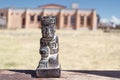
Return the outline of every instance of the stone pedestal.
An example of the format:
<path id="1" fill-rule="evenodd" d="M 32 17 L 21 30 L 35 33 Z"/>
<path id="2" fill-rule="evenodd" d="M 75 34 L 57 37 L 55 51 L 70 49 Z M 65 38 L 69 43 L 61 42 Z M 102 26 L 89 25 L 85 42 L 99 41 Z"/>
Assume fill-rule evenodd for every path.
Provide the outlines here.
<path id="1" fill-rule="evenodd" d="M 35 73 L 35 71 L 33 70 L 0 70 L 0 80 L 120 80 L 120 71 L 110 70 L 112 71 L 106 70 L 101 71 L 103 70 L 69 70 L 61 71 L 61 78 L 38 78 L 34 75 Z"/>
<path id="2" fill-rule="evenodd" d="M 47 77 L 45 78 L 49 77 L 53 78 L 60 77 L 61 71 L 60 73 L 61 69 L 60 71 L 60 65 L 58 59 L 59 54 L 58 56 L 59 46 L 58 36 L 55 35 L 55 24 L 56 20 L 55 22 L 55 17 L 49 16 L 44 16 L 46 17 L 41 17 L 41 21 L 42 29 L 41 27 L 42 32 L 41 30 L 42 34 L 42 38 L 40 40 L 40 48 L 39 52 L 41 56 L 41 59 L 38 66 L 36 70 L 36 73 L 37 77 Z"/>
<path id="3" fill-rule="evenodd" d="M 47 77 L 45 78 L 53 78 L 51 77 L 55 78 L 59 78 L 61 73 L 61 72 L 60 68 L 52 69 L 39 69 L 39 67 L 36 71 L 36 75 L 39 77 L 43 78 Z"/>

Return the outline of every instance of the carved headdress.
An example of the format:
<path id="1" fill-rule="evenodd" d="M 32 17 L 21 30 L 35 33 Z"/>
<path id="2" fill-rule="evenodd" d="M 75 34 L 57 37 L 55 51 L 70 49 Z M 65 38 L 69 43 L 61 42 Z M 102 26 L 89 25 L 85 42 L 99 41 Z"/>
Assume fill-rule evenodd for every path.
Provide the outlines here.
<path id="1" fill-rule="evenodd" d="M 55 32 L 55 25 L 56 21 L 54 16 L 43 16 L 45 17 L 41 17 L 41 23 L 42 27 L 41 30 L 42 28 L 42 33 L 43 37 L 48 37 L 46 36 L 51 37 L 53 37 Z"/>
<path id="2" fill-rule="evenodd" d="M 45 17 L 41 17 L 41 25 L 47 27 L 48 26 L 55 25 L 56 24 L 55 17 L 53 16 L 43 16 Z"/>

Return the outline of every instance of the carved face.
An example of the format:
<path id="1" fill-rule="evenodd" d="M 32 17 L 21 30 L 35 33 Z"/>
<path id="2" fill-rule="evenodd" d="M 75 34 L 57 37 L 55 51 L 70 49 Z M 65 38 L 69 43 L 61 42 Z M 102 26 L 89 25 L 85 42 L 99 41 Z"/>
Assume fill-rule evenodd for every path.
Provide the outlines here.
<path id="1" fill-rule="evenodd" d="M 53 27 L 47 26 L 49 27 L 43 27 L 42 30 L 42 36 L 45 38 L 53 38 L 54 36 L 55 31 L 54 27 Z"/>
<path id="2" fill-rule="evenodd" d="M 45 17 L 41 17 L 42 31 L 42 36 L 45 38 L 53 38 L 54 37 L 55 29 L 55 17 L 51 16 L 43 16 Z"/>

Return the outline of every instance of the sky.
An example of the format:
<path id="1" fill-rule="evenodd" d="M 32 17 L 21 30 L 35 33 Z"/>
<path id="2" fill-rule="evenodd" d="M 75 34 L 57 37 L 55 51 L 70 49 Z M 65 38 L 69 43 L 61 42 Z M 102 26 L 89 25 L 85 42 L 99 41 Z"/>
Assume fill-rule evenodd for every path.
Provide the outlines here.
<path id="1" fill-rule="evenodd" d="M 120 0 L 0 0 L 0 8 L 12 7 L 25 8 L 35 8 L 41 5 L 50 4 L 59 4 L 67 7 L 70 8 L 72 3 L 74 2 L 79 4 L 79 8 L 82 9 L 96 9 L 97 13 L 100 15 L 101 21 L 115 21 L 116 23 L 120 23 Z"/>

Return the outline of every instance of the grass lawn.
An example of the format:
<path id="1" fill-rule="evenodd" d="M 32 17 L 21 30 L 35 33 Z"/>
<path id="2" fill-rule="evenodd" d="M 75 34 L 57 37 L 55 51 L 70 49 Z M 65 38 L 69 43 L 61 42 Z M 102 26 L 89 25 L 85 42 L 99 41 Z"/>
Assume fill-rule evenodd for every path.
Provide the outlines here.
<path id="1" fill-rule="evenodd" d="M 60 46 L 59 53 L 59 58 L 62 68 L 62 69 L 67 70 L 91 70 L 120 70 L 120 33 L 119 31 L 115 32 L 105 33 L 103 31 L 99 30 L 95 31 L 79 30 L 57 30 L 56 33 L 59 37 Z M 27 30 L 23 29 L 25 30 L 0 30 L 0 69 L 36 69 L 37 66 L 40 59 L 39 50 L 40 45 L 39 40 L 41 37 L 41 31 L 38 29 L 31 30 Z"/>

